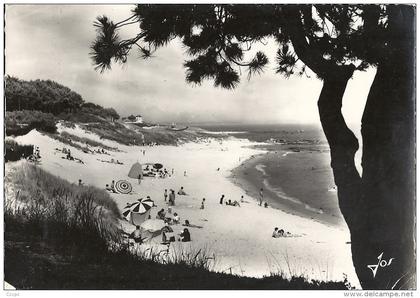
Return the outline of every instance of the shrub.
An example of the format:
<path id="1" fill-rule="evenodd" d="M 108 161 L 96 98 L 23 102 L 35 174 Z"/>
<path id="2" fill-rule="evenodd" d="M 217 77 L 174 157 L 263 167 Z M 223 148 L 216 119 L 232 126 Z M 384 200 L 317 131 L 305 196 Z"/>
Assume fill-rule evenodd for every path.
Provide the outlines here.
<path id="1" fill-rule="evenodd" d="M 21 145 L 19 144 L 13 140 L 6 140 L 5 143 L 5 162 L 14 161 L 16 161 L 25 158 L 29 156 L 33 153 L 33 145 Z"/>
<path id="2" fill-rule="evenodd" d="M 52 114 L 35 111 L 24 110 L 20 111 L 6 112 L 5 121 L 6 131 L 6 135 L 23 135 L 27 133 L 33 129 L 36 129 L 40 131 L 52 133 L 56 132 L 57 128 L 55 124 L 55 118 Z"/>

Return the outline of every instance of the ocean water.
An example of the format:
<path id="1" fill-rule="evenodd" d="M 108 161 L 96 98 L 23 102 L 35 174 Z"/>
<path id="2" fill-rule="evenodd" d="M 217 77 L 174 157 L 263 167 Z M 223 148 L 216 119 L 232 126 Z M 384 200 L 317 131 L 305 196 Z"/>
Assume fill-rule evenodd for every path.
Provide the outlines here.
<path id="1" fill-rule="evenodd" d="M 329 147 L 324 134 L 320 125 L 207 125 L 201 127 L 212 132 L 223 133 L 239 138 L 245 138 L 251 141 L 264 143 L 259 146 L 271 153 L 246 161 L 243 167 L 248 172 L 241 177 L 246 180 L 246 184 L 253 186 L 254 190 L 258 190 L 262 187 L 269 192 L 271 198 L 275 198 L 269 204 L 274 207 L 288 210 L 293 213 L 302 214 L 307 217 L 316 218 L 327 223 L 342 224 L 341 213 L 338 206 L 338 199 L 330 162 Z"/>
<path id="2" fill-rule="evenodd" d="M 209 131 L 228 134 L 240 138 L 245 138 L 251 141 L 261 142 L 274 141 L 287 142 L 306 141 L 309 143 L 327 143 L 324 134 L 320 125 L 307 125 L 285 124 L 209 124 L 207 125 L 200 125 L 198 126 Z"/>

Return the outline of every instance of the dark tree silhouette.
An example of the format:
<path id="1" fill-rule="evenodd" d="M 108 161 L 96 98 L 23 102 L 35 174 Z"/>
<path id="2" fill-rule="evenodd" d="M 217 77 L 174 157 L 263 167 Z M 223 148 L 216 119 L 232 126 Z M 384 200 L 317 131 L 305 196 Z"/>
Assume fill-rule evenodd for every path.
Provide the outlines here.
<path id="1" fill-rule="evenodd" d="M 116 24 L 103 15 L 94 24 L 97 29 L 97 37 L 91 47 L 91 56 L 97 70 L 102 71 L 111 68 L 112 62 L 125 63 L 130 52 L 136 48 L 144 59 L 151 57 L 156 49 L 177 38 L 183 42 L 191 59 L 184 62 L 187 83 L 199 84 L 205 79 L 212 79 L 215 86 L 232 89 L 240 82 L 240 68 L 246 68 L 249 77 L 262 72 L 268 63 L 267 56 L 260 50 L 251 56 L 253 45 L 264 42 L 269 38 L 275 38 L 279 46 L 277 54 L 277 72 L 287 77 L 293 74 L 303 75 L 308 67 L 324 83 L 318 102 L 321 123 L 331 150 L 331 165 L 338 190 L 339 205 L 351 233 L 353 263 L 363 289 L 412 288 L 415 282 L 414 183 L 414 29 L 415 7 L 406 5 L 138 5 L 127 19 Z M 348 81 L 356 70 L 362 71 L 371 66 L 377 67 L 377 72 L 369 93 L 362 121 L 363 155 L 362 161 L 363 175 L 359 174 L 355 167 L 354 156 L 359 147 L 358 140 L 348 127 L 341 112 L 342 100 Z M 140 25 L 140 32 L 130 39 L 120 39 L 117 30 L 132 24 Z M 380 268 L 374 277 L 367 265 L 376 264 L 381 253 L 384 259 L 393 258 L 392 265 Z"/>
<path id="2" fill-rule="evenodd" d="M 58 118 L 68 118 L 73 119 L 72 115 L 77 115 L 79 121 L 82 114 L 90 114 L 104 118 L 109 118 L 117 121 L 120 117 L 116 111 L 112 108 L 105 108 L 99 105 L 84 101 L 80 95 L 69 88 L 51 80 L 41 80 L 27 81 L 9 76 L 5 76 L 5 89 L 6 111 L 21 111 L 25 110 L 40 111 L 58 116 Z"/>

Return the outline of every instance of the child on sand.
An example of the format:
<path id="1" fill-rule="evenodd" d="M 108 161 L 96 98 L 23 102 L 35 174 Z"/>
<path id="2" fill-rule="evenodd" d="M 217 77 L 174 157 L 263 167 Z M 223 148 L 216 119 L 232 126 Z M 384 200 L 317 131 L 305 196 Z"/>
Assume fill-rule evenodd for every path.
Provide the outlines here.
<path id="1" fill-rule="evenodd" d="M 204 209 L 204 205 L 205 199 L 204 197 L 203 200 L 202 200 L 200 209 Z"/>
<path id="2" fill-rule="evenodd" d="M 168 195 L 167 190 L 168 189 L 165 189 L 164 194 L 164 200 L 166 203 Z"/>
<path id="3" fill-rule="evenodd" d="M 178 224 L 180 220 L 180 218 L 178 214 L 176 213 L 174 213 L 174 215 L 173 220 L 172 220 L 174 224 Z"/>
<path id="4" fill-rule="evenodd" d="M 156 218 L 159 219 L 165 220 L 165 216 L 166 214 L 163 208 L 157 213 L 157 214 Z"/>

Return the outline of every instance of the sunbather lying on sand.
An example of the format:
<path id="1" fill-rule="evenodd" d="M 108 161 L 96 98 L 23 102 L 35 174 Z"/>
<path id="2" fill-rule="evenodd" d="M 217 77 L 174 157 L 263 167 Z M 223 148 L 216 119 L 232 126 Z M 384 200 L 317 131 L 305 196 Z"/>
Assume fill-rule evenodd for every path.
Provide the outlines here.
<path id="1" fill-rule="evenodd" d="M 187 195 L 187 193 L 185 192 L 183 187 L 181 186 L 180 190 L 178 191 L 178 195 Z"/>
<path id="2" fill-rule="evenodd" d="M 232 206 L 236 206 L 240 207 L 240 206 L 239 202 L 235 200 L 235 201 L 232 202 L 230 199 L 226 202 L 226 205 Z"/>
<path id="3" fill-rule="evenodd" d="M 300 237 L 303 235 L 298 235 L 292 234 L 289 232 L 287 232 L 282 229 L 280 229 L 280 230 L 276 227 L 273 232 L 272 236 L 273 238 L 290 237 Z"/>
<path id="4" fill-rule="evenodd" d="M 184 224 L 182 226 L 193 228 L 203 228 L 202 226 L 194 225 L 195 224 L 190 224 L 189 220 L 185 220 Z"/>
<path id="5" fill-rule="evenodd" d="M 97 159 L 98 161 L 103 162 L 115 164 L 123 165 L 123 163 L 117 160 L 115 162 L 114 159 L 109 160 L 111 161 L 105 160 Z"/>

